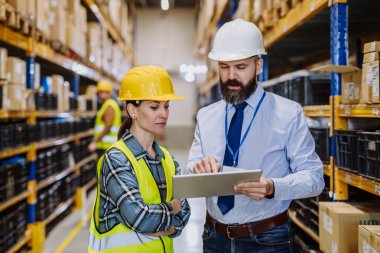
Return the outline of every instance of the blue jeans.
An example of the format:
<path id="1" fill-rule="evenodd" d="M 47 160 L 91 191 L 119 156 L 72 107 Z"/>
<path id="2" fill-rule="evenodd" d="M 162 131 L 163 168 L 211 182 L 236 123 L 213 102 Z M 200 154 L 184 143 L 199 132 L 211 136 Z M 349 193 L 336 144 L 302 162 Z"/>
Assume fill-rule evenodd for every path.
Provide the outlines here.
<path id="1" fill-rule="evenodd" d="M 244 238 L 239 238 L 231 240 L 221 233 L 206 224 L 204 226 L 204 232 L 202 236 L 203 240 L 203 252 L 206 253 L 272 253 L 292 253 L 291 232 L 290 222 L 276 227 L 269 231 L 259 234 L 254 234 L 253 236 Z"/>

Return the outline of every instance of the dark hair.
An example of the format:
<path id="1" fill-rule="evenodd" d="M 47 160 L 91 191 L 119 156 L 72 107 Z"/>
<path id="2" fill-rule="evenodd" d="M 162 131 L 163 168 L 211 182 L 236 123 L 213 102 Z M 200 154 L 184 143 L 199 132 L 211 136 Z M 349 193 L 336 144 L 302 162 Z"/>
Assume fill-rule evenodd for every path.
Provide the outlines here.
<path id="1" fill-rule="evenodd" d="M 127 110 L 126 111 L 127 116 L 126 118 L 123 122 L 119 130 L 118 135 L 118 139 L 121 139 L 124 134 L 128 128 L 129 131 L 132 123 L 132 119 L 129 114 Z M 126 108 L 128 104 L 131 104 L 137 107 L 141 104 L 140 101 L 126 101 Z"/>

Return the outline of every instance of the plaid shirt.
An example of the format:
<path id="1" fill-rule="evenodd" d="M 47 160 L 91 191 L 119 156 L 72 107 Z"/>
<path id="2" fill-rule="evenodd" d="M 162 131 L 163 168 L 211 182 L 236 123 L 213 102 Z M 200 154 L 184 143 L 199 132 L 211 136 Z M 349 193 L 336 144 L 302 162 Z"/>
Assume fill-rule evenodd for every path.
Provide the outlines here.
<path id="1" fill-rule="evenodd" d="M 108 231 L 118 224 L 121 223 L 137 232 L 144 233 L 153 233 L 167 230 L 173 225 L 176 229 L 176 233 L 170 236 L 175 237 L 179 235 L 184 227 L 187 223 L 190 215 L 190 207 L 186 199 L 181 199 L 182 207 L 181 212 L 174 216 L 170 203 L 165 202 L 167 189 L 164 171 L 161 163 L 161 159 L 164 155 L 156 142 L 152 143 L 157 157 L 152 158 L 141 146 L 128 130 L 121 138 L 125 143 L 137 160 L 144 159 L 150 170 L 157 184 L 160 194 L 162 203 L 149 205 L 144 202 L 140 193 L 137 179 L 131 164 L 123 152 L 115 148 L 108 150 L 105 155 L 101 170 L 99 217 L 99 232 L 103 233 Z M 176 170 L 176 174 L 180 174 L 178 162 L 174 160 Z"/>

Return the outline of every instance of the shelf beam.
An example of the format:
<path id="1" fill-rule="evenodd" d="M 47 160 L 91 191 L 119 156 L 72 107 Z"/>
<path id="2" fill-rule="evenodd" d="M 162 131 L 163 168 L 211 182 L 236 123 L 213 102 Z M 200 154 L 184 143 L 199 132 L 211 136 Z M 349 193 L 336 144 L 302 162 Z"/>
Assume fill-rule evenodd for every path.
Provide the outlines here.
<path id="1" fill-rule="evenodd" d="M 329 117 L 330 115 L 330 106 L 328 105 L 320 105 L 318 106 L 304 106 L 303 108 L 306 116 L 309 117 Z"/>
<path id="2" fill-rule="evenodd" d="M 337 180 L 338 180 L 343 183 L 346 184 L 356 187 L 360 189 L 368 192 L 375 195 L 380 196 L 380 182 L 374 180 L 363 176 L 357 175 L 353 173 L 346 171 L 337 168 L 337 174 L 336 172 Z"/>
<path id="3" fill-rule="evenodd" d="M 264 45 L 266 49 L 270 48 L 272 46 L 277 42 L 283 38 L 288 34 L 293 31 L 298 27 L 317 14 L 322 10 L 328 6 L 329 0 L 304 0 L 298 4 L 287 13 L 287 15 L 280 19 L 275 25 L 272 29 L 264 33 Z"/>
<path id="4" fill-rule="evenodd" d="M 289 216 L 292 221 L 307 234 L 315 241 L 318 243 L 319 243 L 319 236 L 316 234 L 309 228 L 304 225 L 296 216 L 296 212 L 291 210 L 287 213 L 289 213 Z"/>
<path id="5" fill-rule="evenodd" d="M 64 212 L 72 205 L 74 201 L 73 197 L 68 200 L 60 204 L 52 214 L 46 219 L 44 221 L 45 226 L 47 225 L 62 214 Z"/>
<path id="6" fill-rule="evenodd" d="M 14 205 L 22 200 L 23 200 L 29 197 L 32 194 L 28 191 L 26 191 L 22 193 L 0 204 L 0 212 L 8 208 L 9 207 Z"/>
<path id="7" fill-rule="evenodd" d="M 357 105 L 339 105 L 338 110 L 338 117 L 355 118 L 380 118 L 380 112 L 379 114 L 380 109 L 380 105 L 374 105 L 361 104 Z"/>
<path id="8" fill-rule="evenodd" d="M 25 232 L 25 233 L 24 237 L 19 240 L 11 249 L 6 252 L 8 253 L 15 253 L 17 252 L 32 239 L 32 231 L 28 229 Z"/>

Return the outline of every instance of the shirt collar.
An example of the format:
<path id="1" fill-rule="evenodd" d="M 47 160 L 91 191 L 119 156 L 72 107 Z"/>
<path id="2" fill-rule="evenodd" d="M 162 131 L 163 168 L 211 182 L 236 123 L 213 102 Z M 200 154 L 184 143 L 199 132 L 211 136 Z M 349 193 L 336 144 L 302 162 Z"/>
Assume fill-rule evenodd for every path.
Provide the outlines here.
<path id="1" fill-rule="evenodd" d="M 256 89 L 256 91 L 247 99 L 245 101 L 251 108 L 255 109 L 257 106 L 264 92 L 264 90 L 260 84 L 259 82 Z M 232 104 L 228 104 L 228 110 L 230 110 L 234 107 L 233 106 Z"/>
<path id="2" fill-rule="evenodd" d="M 136 138 L 132 135 L 128 129 L 127 129 L 122 138 L 125 143 L 132 153 L 136 158 L 138 160 L 144 157 L 148 156 L 148 154 L 139 143 Z M 157 156 L 153 158 L 156 160 L 160 160 L 163 158 L 164 154 L 160 148 L 156 141 L 154 141 L 153 144 L 153 148 Z"/>

